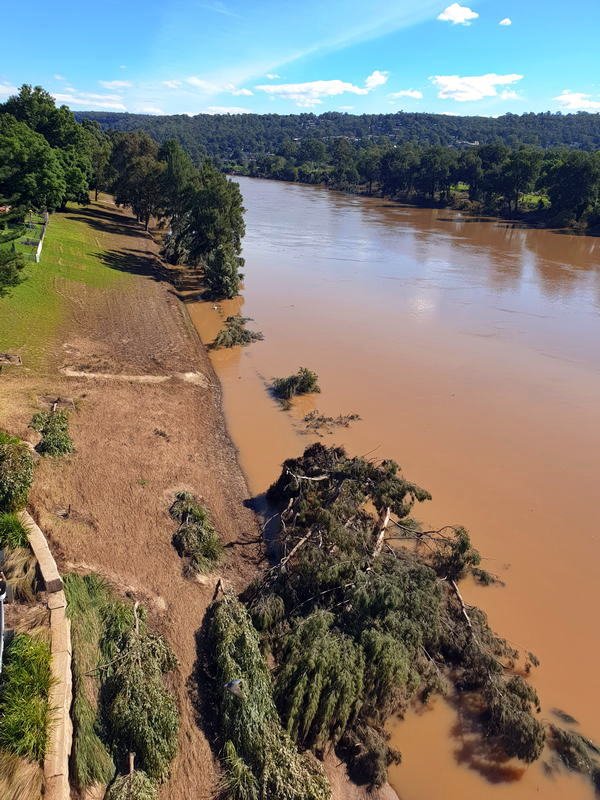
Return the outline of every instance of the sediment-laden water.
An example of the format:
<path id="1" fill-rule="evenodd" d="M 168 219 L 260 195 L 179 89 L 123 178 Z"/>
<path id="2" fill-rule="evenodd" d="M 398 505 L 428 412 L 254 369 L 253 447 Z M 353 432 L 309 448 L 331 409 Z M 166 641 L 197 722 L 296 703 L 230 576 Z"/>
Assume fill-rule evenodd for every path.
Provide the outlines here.
<path id="1" fill-rule="evenodd" d="M 327 443 L 342 443 L 353 453 L 395 458 L 409 478 L 431 490 L 434 500 L 415 513 L 426 525 L 465 524 L 485 559 L 482 566 L 500 576 L 507 586 L 483 588 L 466 583 L 464 596 L 487 611 L 493 626 L 517 646 L 535 653 L 542 663 L 532 679 L 542 698 L 544 718 L 553 719 L 553 709 L 560 708 L 580 721 L 581 731 L 600 740 L 599 616 L 600 512 L 597 500 L 600 471 L 600 239 L 520 228 L 505 222 L 467 219 L 451 211 L 406 209 L 380 200 L 351 197 L 316 188 L 242 178 L 247 230 L 244 246 L 246 280 L 242 298 L 218 305 L 190 304 L 191 315 L 204 340 L 210 342 L 226 315 L 237 311 L 254 318 L 266 340 L 243 350 L 215 352 L 212 357 L 223 386 L 226 417 L 252 492 L 261 493 L 277 475 L 282 459 L 299 453 L 314 437 L 307 434 L 301 417 L 315 407 L 328 416 L 357 412 L 363 420 L 324 436 Z M 516 762 L 490 763 L 452 702 L 437 700 L 430 709 L 390 724 L 393 741 L 403 755 L 403 765 L 391 769 L 390 779 L 403 800 L 461 800 L 488 797 L 510 800 L 592 798 L 592 788 L 577 776 L 548 777 L 541 762 L 526 769 Z M 291 373 L 302 365 L 318 371 L 323 394 L 303 400 L 287 413 L 267 394 L 266 383 L 273 377 Z"/>

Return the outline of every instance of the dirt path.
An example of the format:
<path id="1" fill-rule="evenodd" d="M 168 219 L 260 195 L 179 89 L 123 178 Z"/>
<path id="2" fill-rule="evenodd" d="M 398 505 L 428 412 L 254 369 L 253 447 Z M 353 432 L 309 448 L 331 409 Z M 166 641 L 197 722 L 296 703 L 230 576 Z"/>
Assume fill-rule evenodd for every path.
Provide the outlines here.
<path id="1" fill-rule="evenodd" d="M 71 414 L 71 429 L 77 452 L 66 460 L 40 462 L 31 499 L 32 511 L 51 541 L 63 571 L 77 566 L 96 570 L 144 598 L 176 652 L 180 665 L 172 680 L 181 712 L 180 746 L 171 777 L 160 795 L 171 800 L 212 797 L 217 773 L 210 747 L 197 725 L 191 695 L 196 655 L 195 638 L 218 576 L 195 582 L 184 579 L 171 540 L 173 525 L 166 511 L 174 490 L 187 488 L 203 498 L 225 543 L 230 544 L 221 575 L 240 587 L 255 570 L 256 549 L 233 542 L 257 539 L 256 518 L 242 505 L 248 493 L 220 412 L 220 387 L 181 303 L 157 273 L 156 246 L 127 215 L 109 205 L 94 204 L 81 212 L 71 212 L 79 224 L 93 226 L 106 265 L 135 274 L 135 278 L 104 290 L 73 283 L 61 287 L 70 311 L 57 341 L 48 342 L 49 360 L 43 369 L 35 373 L 16 367 L 3 375 L 0 390 L 4 426 L 31 439 L 27 424 L 41 397 L 60 396 L 73 398 L 77 410 Z M 55 512 L 71 507 L 70 518 L 64 519 Z"/>

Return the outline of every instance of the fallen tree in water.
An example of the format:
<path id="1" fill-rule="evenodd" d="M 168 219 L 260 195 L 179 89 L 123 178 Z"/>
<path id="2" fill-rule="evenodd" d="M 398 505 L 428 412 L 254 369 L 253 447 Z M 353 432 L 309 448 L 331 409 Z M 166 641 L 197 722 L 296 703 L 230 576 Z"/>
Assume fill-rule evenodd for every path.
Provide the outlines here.
<path id="1" fill-rule="evenodd" d="M 302 457 L 285 461 L 280 478 L 270 489 L 267 497 L 281 513 L 280 560 L 244 595 L 254 621 L 276 661 L 274 695 L 285 727 L 299 745 L 322 753 L 333 744 L 346 759 L 354 778 L 375 786 L 384 783 L 388 764 L 400 756 L 389 748 L 384 731 L 386 717 L 402 711 L 411 699 L 454 686 L 473 695 L 480 707 L 482 735 L 490 738 L 508 754 L 529 763 L 539 757 L 545 741 L 544 727 L 537 717 L 539 705 L 535 692 L 518 673 L 519 653 L 491 630 L 483 612 L 464 603 L 458 583 L 480 563 L 465 529 L 452 527 L 425 532 L 410 516 L 415 503 L 430 499 L 428 492 L 403 478 L 395 462 L 350 458 L 342 448 L 328 448 L 318 443 L 308 448 Z"/>
<path id="2" fill-rule="evenodd" d="M 242 695 L 221 692 L 220 728 L 227 771 L 254 784 L 257 752 L 269 747 L 270 735 L 247 736 L 266 727 L 255 708 L 258 702 L 271 726 L 284 725 L 279 738 L 289 736 L 301 750 L 313 750 L 319 757 L 333 747 L 346 762 L 353 780 L 376 787 L 385 783 L 389 764 L 400 760 L 400 754 L 390 747 L 384 726 L 389 715 L 403 712 L 411 701 L 450 691 L 461 694 L 475 712 L 475 724 L 493 759 L 499 754 L 529 763 L 538 759 L 547 743 L 567 766 L 598 780 L 596 745 L 578 734 L 541 722 L 538 695 L 525 678 L 538 662 L 532 653 L 521 654 L 491 629 L 483 612 L 465 601 L 459 583 L 469 574 L 488 583 L 466 529 L 452 526 L 426 531 L 411 517 L 414 505 L 431 498 L 428 492 L 403 477 L 396 463 L 348 456 L 343 448 L 317 444 L 308 447 L 301 457 L 285 461 L 280 476 L 266 496 L 277 510 L 281 524 L 276 562 L 242 594 L 243 605 L 229 598 L 214 609 L 209 651 L 216 654 L 217 689 L 233 679 L 241 679 Z M 272 684 L 267 678 L 264 658 L 259 655 L 257 630 L 274 663 Z M 228 798 L 263 797 L 252 792 L 230 791 Z M 280 717 L 272 716 L 273 699 Z"/>

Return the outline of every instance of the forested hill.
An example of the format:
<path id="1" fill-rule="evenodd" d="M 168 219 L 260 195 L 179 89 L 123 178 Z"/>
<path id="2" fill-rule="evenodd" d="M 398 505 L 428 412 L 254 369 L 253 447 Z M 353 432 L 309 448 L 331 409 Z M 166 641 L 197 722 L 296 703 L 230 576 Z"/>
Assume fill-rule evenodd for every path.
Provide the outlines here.
<path id="1" fill-rule="evenodd" d="M 309 113 L 286 115 L 269 114 L 215 115 L 202 114 L 192 117 L 184 115 L 156 116 L 137 114 L 98 112 L 77 112 L 76 117 L 80 120 L 87 118 L 98 121 L 103 129 L 121 131 L 144 130 L 161 143 L 169 139 L 177 139 L 196 161 L 205 154 L 218 159 L 240 161 L 242 154 L 246 156 L 279 151 L 285 140 L 311 138 L 327 140 L 338 136 L 361 140 L 384 138 L 395 143 L 410 141 L 425 145 L 448 145 L 460 147 L 473 142 L 486 143 L 500 139 L 507 145 L 530 144 L 545 148 L 559 146 L 590 150 L 600 149 L 600 114 L 580 113 L 567 115 L 547 113 L 507 114 L 498 118 L 400 112 L 395 114 L 359 115 L 331 112 L 320 115 Z"/>

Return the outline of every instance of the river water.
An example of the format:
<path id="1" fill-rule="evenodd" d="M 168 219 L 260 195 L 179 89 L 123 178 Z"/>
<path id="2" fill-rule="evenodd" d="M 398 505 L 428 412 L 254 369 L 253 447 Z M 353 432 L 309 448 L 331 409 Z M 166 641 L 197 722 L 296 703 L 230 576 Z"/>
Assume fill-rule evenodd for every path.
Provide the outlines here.
<path id="1" fill-rule="evenodd" d="M 430 490 L 434 499 L 415 513 L 426 525 L 464 524 L 484 558 L 483 566 L 501 577 L 506 585 L 485 588 L 466 583 L 463 594 L 486 610 L 494 628 L 517 646 L 535 653 L 541 662 L 532 679 L 542 698 L 544 719 L 554 720 L 553 709 L 561 709 L 578 719 L 581 731 L 600 741 L 600 581 L 600 239 L 525 229 L 504 222 L 468 219 L 452 211 L 404 208 L 381 200 L 346 196 L 320 188 L 241 178 L 246 210 L 244 297 L 214 307 L 206 303 L 190 303 L 191 315 L 204 341 L 211 341 L 226 315 L 238 311 L 254 319 L 266 340 L 241 350 L 215 352 L 212 357 L 223 388 L 227 421 L 252 493 L 262 493 L 278 473 L 281 461 L 302 451 L 311 441 L 301 417 L 313 408 L 331 416 L 356 412 L 363 420 L 324 436 L 326 443 L 344 444 L 351 453 L 395 458 L 407 477 Z M 390 770 L 390 781 L 403 800 L 459 800 L 492 797 L 502 800 L 592 798 L 592 788 L 579 777 L 547 773 L 542 762 L 525 769 L 517 763 L 489 764 L 452 703 L 437 699 L 431 708 L 389 723 L 393 743 L 402 751 L 403 764 Z M 269 396 L 265 386 L 272 377 L 293 373 L 303 365 L 319 374 L 322 393 L 302 400 L 286 413 Z"/>

